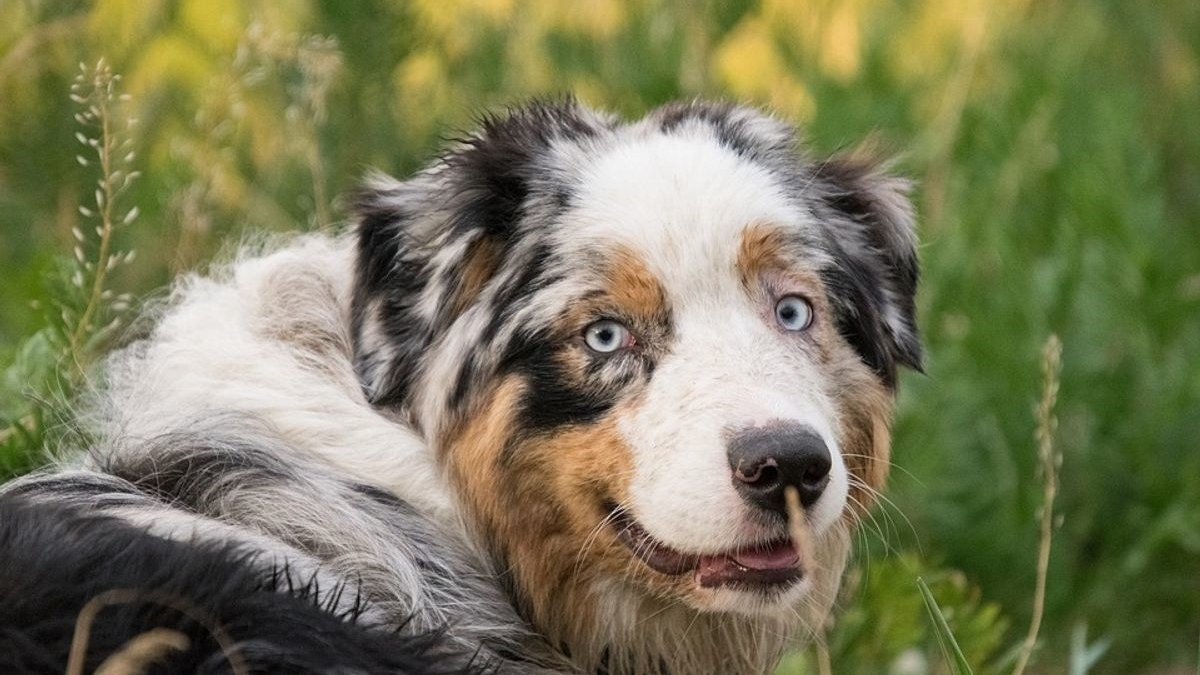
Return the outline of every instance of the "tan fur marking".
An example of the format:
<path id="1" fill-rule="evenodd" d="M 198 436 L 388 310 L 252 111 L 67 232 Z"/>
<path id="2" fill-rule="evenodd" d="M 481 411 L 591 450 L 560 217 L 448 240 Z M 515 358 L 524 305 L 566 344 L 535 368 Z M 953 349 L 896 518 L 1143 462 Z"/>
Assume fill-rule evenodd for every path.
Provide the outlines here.
<path id="1" fill-rule="evenodd" d="M 851 510 L 856 518 L 863 518 L 876 499 L 876 494 L 884 488 L 890 468 L 891 424 L 894 398 L 892 394 L 848 346 L 839 346 L 836 356 L 831 363 L 830 378 L 839 385 L 833 393 L 840 412 L 840 440 L 841 450 L 852 478 L 850 489 Z"/>
<path id="2" fill-rule="evenodd" d="M 844 343 L 831 320 L 832 311 L 824 284 L 818 272 L 788 253 L 792 245 L 783 229 L 769 224 L 756 223 L 748 226 L 743 232 L 737 260 L 738 273 L 743 285 L 752 296 L 760 297 L 763 308 L 773 307 L 773 302 L 783 295 L 798 294 L 807 299 L 813 307 L 816 319 L 809 333 L 810 355 L 819 363 L 828 364 L 837 345 Z M 767 316 L 763 320 L 774 321 L 773 317 Z"/>
<path id="3" fill-rule="evenodd" d="M 655 276 L 651 274 L 637 254 L 626 249 L 620 249 L 613 255 L 606 273 L 606 290 L 611 302 L 625 310 L 636 315 L 652 317 L 661 315 L 665 311 L 667 303 L 666 293 Z"/>
<path id="4" fill-rule="evenodd" d="M 500 248 L 491 238 L 479 237 L 471 243 L 464 257 L 464 266 L 461 272 L 458 285 L 450 299 L 451 315 L 455 317 L 461 314 L 478 295 L 482 288 L 495 272 L 500 260 Z"/>
<path id="5" fill-rule="evenodd" d="M 520 591 L 519 604 L 529 620 L 554 641 L 571 643 L 587 637 L 585 626 L 595 626 L 594 603 L 586 601 L 591 589 L 603 579 L 623 574 L 628 556 L 607 526 L 602 526 L 605 500 L 624 500 L 632 465 L 631 455 L 620 438 L 612 415 L 590 425 L 569 427 L 549 435 L 514 442 L 512 420 L 524 385 L 514 376 L 504 381 L 449 444 L 454 450 L 447 456 L 455 481 L 485 539 L 502 558 Z M 506 464 L 499 460 L 509 443 L 518 442 Z"/>
<path id="6" fill-rule="evenodd" d="M 617 249 L 606 261 L 602 269 L 603 279 L 602 292 L 574 304 L 568 311 L 560 327 L 563 335 L 581 332 L 587 324 L 601 317 L 611 317 L 626 323 L 641 340 L 644 347 L 662 343 L 666 337 L 663 332 L 670 322 L 668 301 L 665 289 L 635 253 L 626 249 Z"/>
<path id="7" fill-rule="evenodd" d="M 814 541 L 813 597 L 790 616 L 756 619 L 731 614 L 698 612 L 680 601 L 697 593 L 691 575 L 668 576 L 651 570 L 632 555 L 605 521 L 604 500 L 626 503 L 633 458 L 617 431 L 615 420 L 637 402 L 636 396 L 598 422 L 520 441 L 509 465 L 498 461 L 516 430 L 512 423 L 523 386 L 516 376 L 503 381 L 484 401 L 482 409 L 448 443 L 454 449 L 447 457 L 463 500 L 483 540 L 502 557 L 503 570 L 514 582 L 518 607 L 535 628 L 556 645 L 565 646 L 586 672 L 603 669 L 618 675 L 653 672 L 667 649 L 678 672 L 764 673 L 773 665 L 800 623 L 813 629 L 822 625 L 833 603 L 848 549 L 847 529 L 836 527 Z M 608 634 L 613 611 L 630 612 L 648 621 L 629 626 L 635 633 Z M 617 653 L 628 662 L 604 662 Z M 609 604 L 615 596 L 623 598 L 620 605 Z"/>
<path id="8" fill-rule="evenodd" d="M 779 228 L 765 223 L 754 223 L 743 230 L 736 263 L 741 280 L 745 286 L 751 287 L 768 271 L 782 271 L 787 269 L 786 259 L 783 252 L 786 246 L 786 240 Z"/>

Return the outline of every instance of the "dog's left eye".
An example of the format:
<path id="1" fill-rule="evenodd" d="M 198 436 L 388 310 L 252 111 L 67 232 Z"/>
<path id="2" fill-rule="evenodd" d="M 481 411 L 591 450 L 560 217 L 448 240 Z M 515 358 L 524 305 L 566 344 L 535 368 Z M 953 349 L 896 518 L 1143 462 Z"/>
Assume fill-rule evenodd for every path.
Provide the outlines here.
<path id="1" fill-rule="evenodd" d="M 806 329 L 811 325 L 813 318 L 813 309 L 811 303 L 804 298 L 796 295 L 789 295 L 781 298 L 777 303 L 775 309 L 776 320 L 781 327 L 789 331 L 801 331 Z"/>
<path id="2" fill-rule="evenodd" d="M 620 349 L 632 346 L 634 342 L 633 334 L 623 325 L 613 320 L 600 320 L 591 324 L 585 329 L 584 336 L 585 343 L 592 351 L 603 354 L 612 353 Z"/>

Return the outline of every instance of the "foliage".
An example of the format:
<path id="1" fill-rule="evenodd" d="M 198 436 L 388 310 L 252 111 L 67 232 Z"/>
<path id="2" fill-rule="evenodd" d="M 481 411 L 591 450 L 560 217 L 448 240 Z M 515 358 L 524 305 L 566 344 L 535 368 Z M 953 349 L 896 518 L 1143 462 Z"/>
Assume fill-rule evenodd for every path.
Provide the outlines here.
<path id="1" fill-rule="evenodd" d="M 899 672 L 918 656 L 929 669 L 940 667 L 913 578 L 922 574 L 977 673 L 1002 661 L 1003 625 L 1026 626 L 1038 573 L 1038 509 L 1044 496 L 1029 438 L 1041 340 L 1055 332 L 1064 342 L 1056 446 L 1064 462 L 1056 509 L 1065 515 L 1046 573 L 1045 619 L 1032 669 L 1084 663 L 1095 673 L 1137 673 L 1194 665 L 1200 601 L 1200 419 L 1200 231 L 1200 125 L 1200 4 L 1187 0 L 1134 3 L 1115 0 L 742 0 L 675 3 L 664 0 L 299 0 L 285 4 L 224 0 L 13 0 L 0 3 L 0 408 L 0 458 L 13 472 L 27 469 L 71 427 L 58 402 L 71 398 L 90 362 L 126 333 L 120 290 L 142 296 L 182 271 L 198 268 L 246 230 L 336 226 L 344 217 L 339 200 L 368 166 L 400 173 L 414 168 L 478 111 L 536 93 L 575 92 L 586 101 L 632 115 L 676 96 L 724 96 L 766 104 L 803 124 L 815 148 L 829 152 L 869 135 L 881 146 L 905 149 L 897 167 L 917 179 L 925 276 L 919 309 L 929 353 L 927 374 L 903 381 L 891 499 L 863 550 L 859 583 L 828 645 L 837 672 Z M 96 180 L 122 184 L 135 166 L 103 168 L 75 115 L 87 109 L 67 96 L 81 63 L 96 64 L 101 57 L 126 79 L 114 83 L 114 129 L 133 141 L 142 175 L 118 197 L 95 198 Z M 1098 642 L 1072 642 L 1074 626 L 1087 624 Z M 78 96 L 90 97 L 97 69 L 90 66 Z M 140 209 L 136 227 L 119 225 L 134 204 Z M 103 298 L 87 313 L 98 275 Z M 102 211 L 116 202 L 106 237 Z M 82 130 L 87 166 L 76 162 Z"/>
<path id="2" fill-rule="evenodd" d="M 938 624 L 930 621 L 918 579 L 926 579 L 931 596 L 944 611 L 945 626 L 954 635 L 967 662 L 982 669 L 980 673 L 999 673 L 1008 623 L 995 603 L 983 600 L 979 590 L 960 573 L 939 568 L 921 560 L 917 554 L 911 552 L 883 557 L 861 557 L 847 577 L 846 601 L 840 609 L 827 640 L 830 659 L 837 673 L 896 673 L 906 675 L 928 675 L 944 673 Z M 806 662 L 805 655 L 797 655 L 792 662 L 793 672 L 781 667 L 780 674 L 818 672 L 814 664 Z"/>
<path id="3" fill-rule="evenodd" d="M 953 672 L 957 675 L 974 675 L 973 671 L 947 622 L 945 615 L 935 599 L 924 579 L 918 577 L 918 586 L 927 610 L 934 625 L 939 644 L 948 663 L 952 665 Z"/>
<path id="4" fill-rule="evenodd" d="M 72 257 L 58 257 L 44 278 L 47 307 L 42 327 L 20 344 L 11 365 L 4 371 L 0 402 L 0 420 L 7 421 L 0 437 L 0 463 L 11 473 L 32 468 L 44 455 L 76 429 L 67 404 L 73 388 L 87 378 L 90 365 L 107 347 L 121 327 L 132 298 L 128 293 L 117 295 L 105 284 L 111 273 L 134 260 L 134 251 L 117 251 L 113 241 L 118 229 L 131 225 L 139 215 L 138 206 L 124 207 L 121 199 L 141 173 L 130 168 L 136 156 L 131 133 L 135 120 L 122 114 L 120 108 L 130 97 L 117 93 L 121 79 L 102 58 L 93 67 L 81 64 L 68 98 L 80 108 L 73 116 L 80 128 L 73 136 L 85 149 L 74 157 L 80 167 L 94 167 L 97 174 L 91 201 L 76 208 L 83 221 L 71 227 Z"/>

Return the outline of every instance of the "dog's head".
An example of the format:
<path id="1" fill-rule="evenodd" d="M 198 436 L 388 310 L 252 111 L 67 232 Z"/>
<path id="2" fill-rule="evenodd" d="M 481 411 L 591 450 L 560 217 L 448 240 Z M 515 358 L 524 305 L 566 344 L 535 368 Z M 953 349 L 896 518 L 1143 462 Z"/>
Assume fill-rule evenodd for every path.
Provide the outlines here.
<path id="1" fill-rule="evenodd" d="M 921 355 L 913 311 L 918 266 L 907 185 L 868 162 L 841 157 L 816 162 L 799 152 L 793 128 L 750 109 L 714 104 L 672 104 L 628 125 L 570 102 L 532 105 L 490 119 L 433 165 L 408 181 L 373 180 L 359 201 L 358 282 L 354 306 L 357 365 L 372 402 L 405 410 L 448 467 L 465 513 L 504 574 L 519 605 L 541 631 L 571 643 L 627 615 L 645 621 L 652 611 L 787 621 L 801 607 L 828 609 L 844 561 L 846 532 L 886 480 L 892 395 L 899 366 L 919 367 Z M 815 544 L 815 561 L 806 570 L 788 539 L 785 487 L 796 487 Z M 576 651 L 612 646 L 571 644 Z"/>

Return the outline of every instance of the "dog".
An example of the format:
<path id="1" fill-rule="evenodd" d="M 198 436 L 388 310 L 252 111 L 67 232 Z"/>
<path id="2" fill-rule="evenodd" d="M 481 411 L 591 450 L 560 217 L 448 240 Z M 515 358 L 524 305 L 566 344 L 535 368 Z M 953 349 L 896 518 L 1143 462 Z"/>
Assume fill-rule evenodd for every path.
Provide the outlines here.
<path id="1" fill-rule="evenodd" d="M 13 673 L 62 673 L 69 657 L 93 669 L 155 627 L 185 639 L 151 664 L 165 672 L 765 674 L 797 640 L 819 635 L 834 603 L 853 530 L 886 482 L 891 415 L 899 368 L 920 369 L 922 354 L 914 306 L 919 270 L 909 183 L 859 155 L 813 158 L 800 149 L 795 128 L 755 109 L 725 103 L 674 102 L 630 123 L 568 100 L 535 102 L 482 118 L 480 126 L 407 181 L 373 174 L 354 200 L 355 224 L 349 233 L 300 236 L 280 245 L 247 249 L 221 271 L 180 280 L 149 334 L 108 358 L 82 418 L 98 441 L 66 462 L 9 483 L 0 500 L 0 661 Z M 789 534 L 789 495 L 799 502 L 812 553 L 803 557 Z M 73 648 L 88 606 L 94 615 L 87 641 Z"/>

